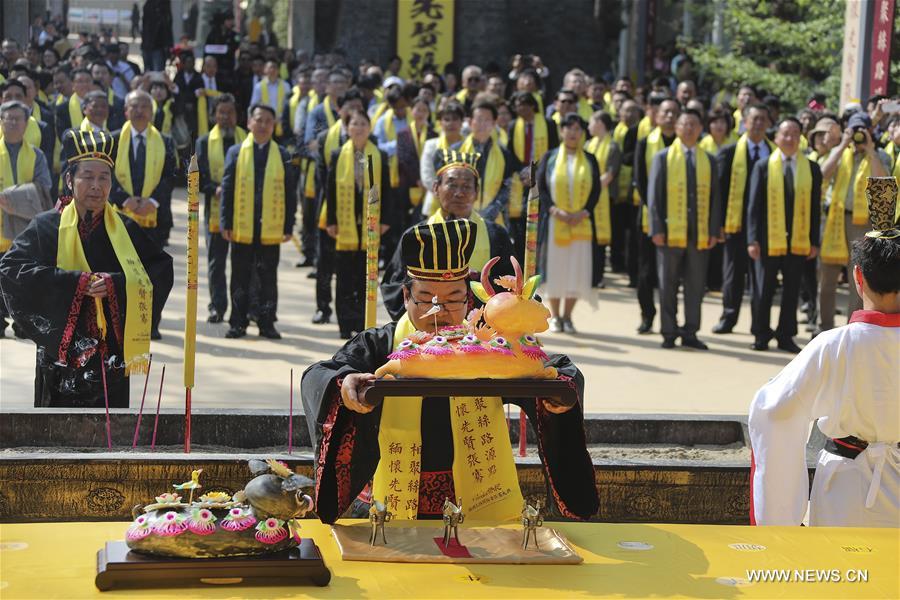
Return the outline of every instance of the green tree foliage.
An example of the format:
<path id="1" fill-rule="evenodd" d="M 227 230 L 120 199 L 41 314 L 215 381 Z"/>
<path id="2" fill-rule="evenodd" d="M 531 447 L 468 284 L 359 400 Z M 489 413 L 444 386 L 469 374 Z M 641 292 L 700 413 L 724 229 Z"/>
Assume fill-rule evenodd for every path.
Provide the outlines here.
<path id="1" fill-rule="evenodd" d="M 813 90 L 826 93 L 830 107 L 838 104 L 845 5 L 843 0 L 729 0 L 723 3 L 724 31 L 730 47 L 726 51 L 710 43 L 691 47 L 690 54 L 701 74 L 736 92 L 741 83 L 750 83 L 780 97 L 783 103 L 795 110 L 804 105 Z M 707 23 L 712 21 L 713 2 L 703 4 L 704 17 Z"/>

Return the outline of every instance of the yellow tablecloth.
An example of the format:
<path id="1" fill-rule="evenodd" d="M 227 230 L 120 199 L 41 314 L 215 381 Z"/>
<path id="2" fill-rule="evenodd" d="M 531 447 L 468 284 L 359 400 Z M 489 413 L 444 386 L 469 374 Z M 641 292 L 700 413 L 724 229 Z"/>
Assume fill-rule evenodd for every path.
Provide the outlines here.
<path id="1" fill-rule="evenodd" d="M 328 587 L 264 587 L 204 585 L 182 592 L 156 589 L 100 592 L 95 589 L 96 553 L 106 540 L 123 539 L 125 523 L 0 524 L 0 598 L 7 600 L 22 598 L 77 598 L 126 596 L 136 598 L 285 598 L 289 597 L 358 598 L 581 598 L 585 597 L 808 598 L 900 598 L 899 529 L 800 528 L 676 525 L 554 523 L 586 560 L 581 565 L 557 566 L 392 564 L 342 561 L 328 527 L 310 519 L 303 524 L 303 536 L 315 538 L 334 577 Z M 841 582 L 748 583 L 748 569 L 789 570 L 796 580 L 794 569 L 812 569 L 841 577 Z M 847 582 L 847 573 L 866 572 L 868 582 Z M 440 523 L 419 524 L 435 528 L 438 536 Z"/>

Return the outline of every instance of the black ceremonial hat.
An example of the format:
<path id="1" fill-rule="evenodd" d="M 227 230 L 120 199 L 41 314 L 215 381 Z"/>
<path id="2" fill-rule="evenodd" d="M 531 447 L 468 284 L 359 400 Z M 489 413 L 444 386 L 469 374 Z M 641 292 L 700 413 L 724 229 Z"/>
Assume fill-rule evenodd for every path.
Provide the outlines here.
<path id="1" fill-rule="evenodd" d="M 63 143 L 68 162 L 72 163 L 87 160 L 100 160 L 111 167 L 115 166 L 114 154 L 115 141 L 109 133 L 104 131 L 84 131 L 76 129 L 69 129 L 66 134 Z"/>
<path id="2" fill-rule="evenodd" d="M 461 219 L 422 224 L 412 227 L 405 232 L 401 241 L 401 251 L 409 276 L 415 279 L 435 281 L 454 281 L 466 278 L 469 273 L 469 263 L 474 250 L 477 231 L 476 225 L 470 221 Z"/>

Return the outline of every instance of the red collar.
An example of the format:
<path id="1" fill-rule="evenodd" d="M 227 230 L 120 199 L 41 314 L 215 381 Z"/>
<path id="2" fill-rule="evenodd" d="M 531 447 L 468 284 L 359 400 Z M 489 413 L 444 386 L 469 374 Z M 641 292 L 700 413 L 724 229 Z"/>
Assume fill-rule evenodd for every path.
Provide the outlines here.
<path id="1" fill-rule="evenodd" d="M 900 327 L 900 313 L 884 313 L 873 310 L 857 310 L 851 316 L 849 323 L 854 323 L 859 322 L 871 324 L 883 327 Z"/>

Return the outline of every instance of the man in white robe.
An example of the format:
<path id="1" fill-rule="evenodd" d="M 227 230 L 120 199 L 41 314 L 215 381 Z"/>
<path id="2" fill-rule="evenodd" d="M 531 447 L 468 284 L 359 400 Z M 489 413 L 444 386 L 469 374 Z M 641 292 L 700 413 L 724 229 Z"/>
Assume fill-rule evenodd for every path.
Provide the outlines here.
<path id="1" fill-rule="evenodd" d="M 856 289 L 863 301 L 863 310 L 854 312 L 846 326 L 828 331 L 814 338 L 792 362 L 757 392 L 750 408 L 749 427 L 753 452 L 751 470 L 751 522 L 757 525 L 799 525 L 803 521 L 809 500 L 809 526 L 900 527 L 900 300 L 900 232 L 895 221 L 893 197 L 886 206 L 869 206 L 874 230 L 853 243 L 853 278 Z M 805 451 L 810 423 L 814 420 L 828 440 L 819 456 L 811 492 L 809 488 Z"/>

